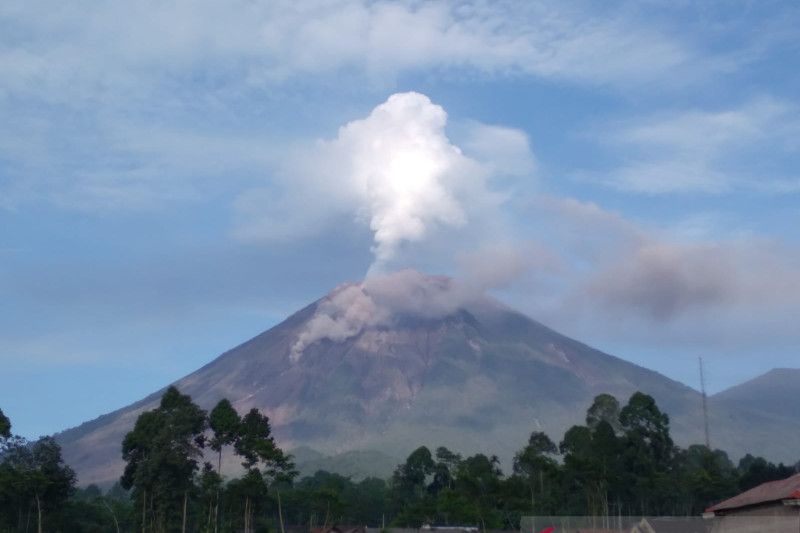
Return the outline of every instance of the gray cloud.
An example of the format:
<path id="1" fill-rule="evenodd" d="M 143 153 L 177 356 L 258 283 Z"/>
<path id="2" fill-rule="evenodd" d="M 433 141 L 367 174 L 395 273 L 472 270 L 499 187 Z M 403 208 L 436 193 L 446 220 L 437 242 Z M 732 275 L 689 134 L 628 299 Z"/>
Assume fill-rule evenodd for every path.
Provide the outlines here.
<path id="1" fill-rule="evenodd" d="M 485 244 L 476 249 L 461 252 L 456 258 L 456 269 L 458 273 L 458 279 L 471 286 L 484 290 L 509 288 L 525 277 L 529 272 L 534 272 L 538 275 L 551 275 L 563 268 L 560 257 L 553 253 L 541 244 L 531 241 L 513 242 L 507 241 Z"/>
<path id="2" fill-rule="evenodd" d="M 551 236 L 546 245 L 550 254 L 561 259 L 562 269 L 549 272 L 559 290 L 558 297 L 539 310 L 575 318 L 585 314 L 598 324 L 621 318 L 654 324 L 677 323 L 687 319 L 724 321 L 750 313 L 765 317 L 800 311 L 800 253 L 788 243 L 773 242 L 748 233 L 723 237 L 711 237 L 692 229 L 670 234 L 664 227 L 653 229 L 589 202 L 566 198 L 542 197 L 533 202 L 537 211 L 532 215 L 541 225 L 539 230 Z"/>
<path id="3" fill-rule="evenodd" d="M 694 309 L 708 309 L 729 304 L 736 299 L 739 289 L 736 274 L 728 263 L 725 248 L 717 245 L 682 245 L 655 242 L 640 246 L 630 255 L 624 255 L 590 278 L 582 289 L 584 296 L 595 301 L 605 308 L 626 314 L 642 313 L 655 320 L 668 320 Z"/>

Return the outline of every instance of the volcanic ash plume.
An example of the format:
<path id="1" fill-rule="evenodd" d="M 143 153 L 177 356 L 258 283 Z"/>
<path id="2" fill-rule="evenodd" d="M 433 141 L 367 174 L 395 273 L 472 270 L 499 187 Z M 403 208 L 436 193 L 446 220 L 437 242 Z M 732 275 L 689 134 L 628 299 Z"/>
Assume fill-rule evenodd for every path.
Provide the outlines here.
<path id="1" fill-rule="evenodd" d="M 479 297 L 477 292 L 448 278 L 427 276 L 412 270 L 405 270 L 386 275 L 374 275 L 361 283 L 341 286 L 319 304 L 314 315 L 299 335 L 291 350 L 290 357 L 293 362 L 298 362 L 307 347 L 324 340 L 339 342 L 355 337 L 370 327 L 390 326 L 401 315 L 411 315 L 424 318 L 439 318 L 451 314 Z"/>
<path id="2" fill-rule="evenodd" d="M 433 224 L 457 226 L 466 222 L 465 212 L 457 197 L 460 184 L 470 172 L 469 167 L 475 163 L 465 157 L 457 147 L 451 144 L 444 132 L 447 116 L 443 108 L 432 103 L 428 97 L 418 93 L 410 92 L 392 95 L 386 102 L 376 107 L 367 118 L 350 122 L 340 129 L 338 137 L 326 145 L 330 155 L 343 166 L 360 205 L 360 212 L 369 219 L 375 242 L 373 249 L 375 260 L 370 271 L 380 271 L 395 254 L 398 247 L 403 241 L 417 241 L 423 239 Z"/>

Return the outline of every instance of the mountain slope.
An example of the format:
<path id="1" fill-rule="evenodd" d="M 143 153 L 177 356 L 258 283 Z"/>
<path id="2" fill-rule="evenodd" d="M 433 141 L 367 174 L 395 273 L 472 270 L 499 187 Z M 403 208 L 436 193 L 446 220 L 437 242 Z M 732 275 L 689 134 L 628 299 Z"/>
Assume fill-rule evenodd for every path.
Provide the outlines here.
<path id="1" fill-rule="evenodd" d="M 760 376 L 739 385 L 732 387 L 713 396 L 711 400 L 733 408 L 757 410 L 767 414 L 781 416 L 796 421 L 800 421 L 800 410 L 797 405 L 800 400 L 800 369 L 774 369 Z"/>
<path id="2" fill-rule="evenodd" d="M 763 455 L 773 460 L 794 464 L 800 459 L 800 448 L 796 444 L 800 438 L 800 411 L 797 407 L 800 396 L 800 369 L 773 369 L 765 374 L 716 394 L 709 398 L 710 411 L 717 416 L 712 418 L 711 431 L 712 445 L 724 447 L 725 443 L 740 440 L 747 443 L 745 450 L 757 455 Z"/>
<path id="3" fill-rule="evenodd" d="M 689 387 L 568 338 L 491 299 L 468 290 L 446 278 L 428 277 L 409 271 L 358 284 L 343 285 L 275 327 L 237 347 L 174 384 L 207 410 L 225 396 L 242 412 L 254 406 L 269 413 L 277 438 L 285 448 L 307 447 L 332 457 L 356 450 L 380 452 L 384 457 L 402 457 L 419 444 L 444 445 L 464 453 L 486 451 L 498 454 L 507 465 L 532 430 L 544 430 L 557 441 L 567 427 L 581 420 L 594 395 L 608 391 L 623 401 L 637 389 L 650 393 L 672 417 L 674 433 L 679 443 L 701 442 L 700 395 Z M 81 483 L 111 483 L 123 468 L 119 456 L 120 441 L 142 411 L 156 406 L 160 391 L 139 402 L 58 435 L 66 459 L 78 472 Z M 753 449 L 744 429 L 764 426 L 764 431 L 784 431 L 782 420 L 744 416 L 721 402 L 712 417 L 712 427 L 719 429 L 720 441 L 714 443 L 737 455 Z M 775 457 L 788 452 L 777 446 L 758 449 Z"/>

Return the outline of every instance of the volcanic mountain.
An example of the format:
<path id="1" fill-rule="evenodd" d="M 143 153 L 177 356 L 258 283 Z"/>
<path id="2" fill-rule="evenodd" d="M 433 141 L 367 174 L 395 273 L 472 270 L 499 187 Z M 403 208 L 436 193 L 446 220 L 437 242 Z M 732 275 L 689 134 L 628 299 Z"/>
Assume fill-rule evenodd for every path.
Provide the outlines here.
<path id="1" fill-rule="evenodd" d="M 572 340 L 485 295 L 447 278 L 425 276 L 413 271 L 404 271 L 354 284 L 344 284 L 271 329 L 238 346 L 173 384 L 208 410 L 221 398 L 228 398 L 241 413 L 255 406 L 269 415 L 278 441 L 286 449 L 294 449 L 299 463 L 307 459 L 320 466 L 327 455 L 383 463 L 377 471 L 388 472 L 394 461 L 420 445 L 443 445 L 463 453 L 485 452 L 498 454 L 506 466 L 533 430 L 546 431 L 556 442 L 570 425 L 580 423 L 594 395 L 611 392 L 623 402 L 637 389 L 652 395 L 671 417 L 674 436 L 680 445 L 703 441 L 700 393 L 664 376 Z M 66 461 L 77 471 L 81 483 L 112 484 L 122 470 L 120 443 L 141 412 L 156 406 L 163 391 L 158 391 L 136 403 L 59 434 Z M 712 401 L 711 428 L 721 436 L 713 444 L 738 456 L 750 450 L 774 459 L 794 460 L 786 436 L 800 433 L 800 423 L 779 413 L 768 416 L 731 403 Z"/>

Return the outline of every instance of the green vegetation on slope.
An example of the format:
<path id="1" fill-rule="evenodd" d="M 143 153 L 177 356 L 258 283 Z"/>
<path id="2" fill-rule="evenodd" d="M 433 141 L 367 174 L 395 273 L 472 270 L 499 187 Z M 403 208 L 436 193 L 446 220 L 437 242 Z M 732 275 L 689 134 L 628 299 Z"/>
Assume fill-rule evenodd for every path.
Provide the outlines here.
<path id="1" fill-rule="evenodd" d="M 126 468 L 120 482 L 104 495 L 95 485 L 78 491 L 73 471 L 63 463 L 59 446 L 50 436 L 31 444 L 11 434 L 9 420 L 0 413 L 0 532 L 37 531 L 101 532 L 105 531 L 190 532 L 279 531 L 291 525 L 307 527 L 347 523 L 417 527 L 424 523 L 477 525 L 484 529 L 518 529 L 521 515 L 696 515 L 711 504 L 766 481 L 787 477 L 797 469 L 748 455 L 735 466 L 725 452 L 696 445 L 683 449 L 673 445 L 668 417 L 650 396 L 635 392 L 624 407 L 611 395 L 599 395 L 588 410 L 585 424 L 570 427 L 557 446 L 545 433 L 534 432 L 515 456 L 511 473 L 504 474 L 495 455 L 477 454 L 465 457 L 444 447 L 417 447 L 387 480 L 372 477 L 356 482 L 349 477 L 321 470 L 298 481 L 291 458 L 274 443 L 268 418 L 254 408 L 241 418 L 225 399 L 208 414 L 171 386 L 156 409 L 142 413 L 121 446 Z M 242 461 L 243 476 L 226 480 L 219 470 L 223 455 L 232 453 Z M 201 463 L 205 447 L 216 452 L 217 464 Z"/>

